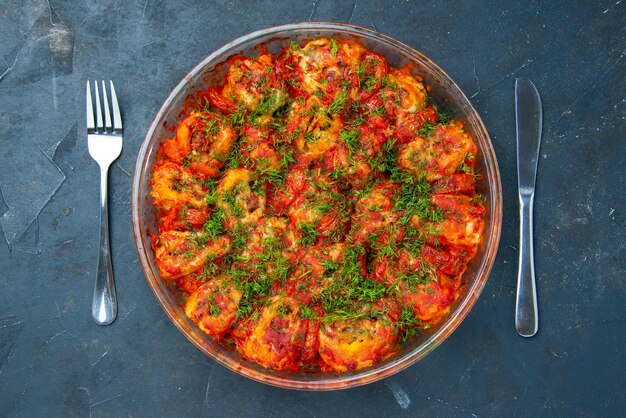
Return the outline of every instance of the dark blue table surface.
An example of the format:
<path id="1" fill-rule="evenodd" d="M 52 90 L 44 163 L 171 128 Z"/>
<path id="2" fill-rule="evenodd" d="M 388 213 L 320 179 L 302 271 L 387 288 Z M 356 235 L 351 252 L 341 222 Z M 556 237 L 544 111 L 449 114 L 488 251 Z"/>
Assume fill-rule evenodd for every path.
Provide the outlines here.
<path id="1" fill-rule="evenodd" d="M 626 207 L 625 50 L 626 4 L 615 0 L 551 2 L 459 1 L 223 1 L 5 1 L 0 1 L 0 405 L 0 417 L 64 416 L 249 416 L 253 417 L 386 416 L 623 416 L 625 411 L 626 362 L 625 349 Z M 307 393 L 272 388 L 236 375 L 208 359 L 182 336 L 166 316 L 149 289 L 138 262 L 131 231 L 130 204 L 131 177 L 140 143 L 159 105 L 190 68 L 219 46 L 250 31 L 273 25 L 307 20 L 349 22 L 378 30 L 419 49 L 446 70 L 472 100 L 490 132 L 500 166 L 504 196 L 504 220 L 501 243 L 492 274 L 476 306 L 454 334 L 421 362 L 390 378 L 361 388 L 332 393 Z M 518 250 L 514 102 L 514 79 L 521 76 L 530 77 L 542 93 L 544 122 L 535 207 L 535 247 L 541 329 L 536 337 L 524 340 L 515 333 L 513 319 Z M 127 127 L 124 151 L 110 171 L 110 209 L 112 244 L 120 311 L 115 324 L 101 328 L 92 321 L 90 311 L 98 245 L 98 167 L 85 150 L 84 85 L 87 79 L 114 78 Z"/>

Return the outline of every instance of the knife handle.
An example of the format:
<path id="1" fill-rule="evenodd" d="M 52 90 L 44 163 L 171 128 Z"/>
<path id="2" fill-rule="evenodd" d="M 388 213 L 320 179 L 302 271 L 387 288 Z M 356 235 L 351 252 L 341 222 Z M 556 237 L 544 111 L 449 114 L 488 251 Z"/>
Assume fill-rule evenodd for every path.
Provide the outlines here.
<path id="1" fill-rule="evenodd" d="M 533 205 L 534 197 L 532 193 L 529 195 L 520 195 L 520 237 L 519 260 L 515 322 L 517 332 L 524 337 L 531 337 L 535 335 L 538 329 L 538 315 L 536 289 L 534 269 L 533 240 Z"/>

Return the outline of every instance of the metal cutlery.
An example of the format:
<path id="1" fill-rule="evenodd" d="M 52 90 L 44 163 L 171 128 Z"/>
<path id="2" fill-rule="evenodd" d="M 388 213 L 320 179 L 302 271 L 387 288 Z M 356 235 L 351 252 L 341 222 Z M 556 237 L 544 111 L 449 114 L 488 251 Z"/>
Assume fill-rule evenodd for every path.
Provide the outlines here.
<path id="1" fill-rule="evenodd" d="M 94 114 L 94 103 L 92 99 L 90 82 L 87 80 L 86 93 L 86 105 L 88 150 L 91 156 L 98 164 L 100 168 L 100 230 L 99 257 L 92 306 L 92 315 L 96 323 L 103 325 L 111 324 L 117 316 L 117 300 L 111 260 L 109 237 L 108 210 L 108 171 L 110 164 L 118 158 L 122 150 L 123 142 L 123 128 L 120 110 L 113 82 L 110 81 L 111 100 L 109 104 L 105 82 L 102 80 L 102 101 L 99 93 L 98 82 L 94 81 L 95 103 L 95 118 Z M 102 108 L 104 108 L 104 120 L 103 122 Z"/>
<path id="2" fill-rule="evenodd" d="M 519 265 L 515 317 L 516 330 L 522 337 L 532 337 L 538 332 L 538 314 L 533 251 L 533 206 L 535 191 L 535 185 L 542 129 L 542 110 L 541 99 L 535 86 L 530 80 L 519 77 L 516 81 L 515 97 L 516 101 L 516 116 L 517 148 L 520 219 Z"/>

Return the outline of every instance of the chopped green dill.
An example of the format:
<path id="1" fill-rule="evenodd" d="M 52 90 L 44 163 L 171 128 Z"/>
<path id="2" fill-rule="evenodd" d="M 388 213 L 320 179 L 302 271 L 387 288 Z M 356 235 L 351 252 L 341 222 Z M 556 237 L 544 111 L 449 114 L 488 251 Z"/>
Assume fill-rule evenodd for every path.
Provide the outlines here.
<path id="1" fill-rule="evenodd" d="M 205 136 L 210 137 L 216 135 L 219 131 L 219 129 L 214 118 L 209 120 L 205 119 L 206 123 L 204 129 Z M 202 113 L 199 114 L 202 115 Z"/>
<path id="2" fill-rule="evenodd" d="M 347 147 L 350 155 L 354 154 L 359 150 L 361 142 L 359 131 L 352 129 L 348 130 L 341 130 L 341 138 Z"/>
<path id="3" fill-rule="evenodd" d="M 339 269 L 340 265 L 339 263 L 332 260 L 328 260 L 321 263 L 320 263 L 325 270 L 324 271 L 324 276 L 329 276 L 331 275 Z"/>
<path id="4" fill-rule="evenodd" d="M 366 121 L 365 117 L 362 113 L 358 112 L 357 111 L 354 115 L 353 119 L 349 120 L 346 121 L 347 124 L 354 126 L 359 126 L 363 125 Z"/>
<path id="5" fill-rule="evenodd" d="M 181 257 L 188 259 L 190 259 L 194 257 L 194 254 L 192 250 L 187 250 L 181 254 Z"/>
<path id="6" fill-rule="evenodd" d="M 417 130 L 416 134 L 419 136 L 424 137 L 424 138 L 429 137 L 433 135 L 437 126 L 437 124 L 436 124 L 428 122 L 423 124 L 421 128 Z"/>
<path id="7" fill-rule="evenodd" d="M 226 229 L 223 225 L 223 221 L 225 220 L 226 216 L 224 212 L 220 207 L 216 207 L 210 218 L 206 222 L 203 227 L 205 231 L 206 231 L 210 238 L 215 238 L 224 233 Z"/>
<path id="8" fill-rule="evenodd" d="M 375 75 L 371 74 L 366 77 L 364 83 L 364 87 L 365 91 L 369 92 L 372 91 L 376 84 L 377 84 L 378 80 Z"/>
<path id="9" fill-rule="evenodd" d="M 287 95 L 284 91 L 277 89 L 273 89 L 269 95 L 265 96 L 260 100 L 256 110 L 252 116 L 258 115 L 260 116 L 267 115 L 271 116 L 276 110 L 280 108 L 286 103 L 286 99 Z"/>
<path id="10" fill-rule="evenodd" d="M 391 89 L 392 90 L 396 90 L 398 87 L 396 81 L 391 80 L 391 78 L 386 74 L 382 76 L 381 80 L 381 84 L 383 87 L 387 87 Z"/>
<path id="11" fill-rule="evenodd" d="M 397 280 L 406 283 L 411 290 L 417 285 L 424 285 L 429 283 L 430 281 L 437 280 L 437 277 L 434 268 L 433 268 L 422 263 L 419 269 L 414 271 L 404 272 L 397 272 Z"/>
<path id="12" fill-rule="evenodd" d="M 282 303 L 278 305 L 276 309 L 276 313 L 279 317 L 284 318 L 288 316 L 292 311 L 292 307 L 285 303 Z"/>
<path id="13" fill-rule="evenodd" d="M 219 267 L 214 261 L 210 260 L 205 263 L 203 267 L 202 273 L 200 275 L 203 281 L 206 281 L 216 277 L 219 272 L 220 268 Z"/>
<path id="14" fill-rule="evenodd" d="M 196 249 L 200 249 L 204 247 L 207 243 L 210 236 L 206 233 L 193 233 L 193 234 L 189 236 L 189 242 L 190 242 L 194 245 Z"/>
<path id="15" fill-rule="evenodd" d="M 381 64 L 380 60 L 373 58 L 367 58 L 358 64 L 356 68 L 356 72 L 358 80 L 359 87 L 363 87 L 367 92 L 371 91 L 378 80 L 374 74 L 370 73 L 371 71 L 375 71 L 376 66 Z"/>
<path id="16" fill-rule="evenodd" d="M 472 171 L 471 167 L 464 162 L 462 162 L 458 167 L 460 171 L 466 174 L 471 174 L 472 172 Z"/>
<path id="17" fill-rule="evenodd" d="M 384 144 L 380 153 L 369 161 L 371 167 L 376 170 L 383 172 L 391 173 L 397 169 L 397 155 L 398 153 L 396 145 L 396 140 L 393 138 L 389 138 Z"/>
<path id="18" fill-rule="evenodd" d="M 304 245 L 309 245 L 313 244 L 317 241 L 317 237 L 318 233 L 316 227 L 316 225 L 311 223 L 299 222 L 297 227 L 301 232 L 302 236 L 299 242 Z"/>
<path id="19" fill-rule="evenodd" d="M 352 190 L 352 193 L 355 199 L 358 199 L 371 195 L 372 189 L 374 188 L 375 184 L 371 182 L 370 182 L 360 189 Z"/>
<path id="20" fill-rule="evenodd" d="M 226 158 L 225 161 L 226 168 L 230 169 L 237 168 L 240 166 L 240 142 L 237 142 Z"/>
<path id="21" fill-rule="evenodd" d="M 329 173 L 329 177 L 334 180 L 336 181 L 341 179 L 347 177 L 348 174 L 346 169 L 344 168 L 337 168 L 333 170 L 333 171 Z"/>
<path id="22" fill-rule="evenodd" d="M 178 192 L 182 192 L 184 186 L 180 181 L 174 180 L 173 182 L 172 180 L 171 186 L 174 190 Z"/>
<path id="23" fill-rule="evenodd" d="M 413 309 L 409 308 L 403 308 L 397 321 L 395 325 L 397 330 L 400 331 L 400 338 L 403 342 L 407 340 L 416 334 L 421 322 L 415 315 Z"/>
<path id="24" fill-rule="evenodd" d="M 342 111 L 345 105 L 345 104 L 348 100 L 348 95 L 346 91 L 344 90 L 343 89 L 341 93 L 337 94 L 336 98 L 332 101 L 328 107 L 328 111 L 330 114 L 334 114 L 338 113 Z"/>
<path id="25" fill-rule="evenodd" d="M 401 174 L 394 173 L 398 179 L 402 184 L 400 191 L 395 198 L 395 209 L 404 212 L 399 222 L 401 226 L 408 224 L 413 216 L 417 216 L 420 218 L 429 219 L 435 222 L 441 216 L 430 212 L 434 212 L 431 208 L 430 199 L 431 185 L 424 179 L 419 179 L 414 176 L 401 172 Z"/>
<path id="26" fill-rule="evenodd" d="M 470 202 L 473 204 L 485 204 L 486 200 L 486 198 L 484 195 L 478 194 L 476 195 L 470 199 Z"/>
<path id="27" fill-rule="evenodd" d="M 202 96 L 202 101 L 198 100 L 196 102 L 199 108 L 205 113 L 211 113 L 213 109 L 212 110 L 212 106 L 210 102 L 206 96 Z"/>
<path id="28" fill-rule="evenodd" d="M 244 123 L 246 119 L 246 115 L 247 111 L 245 106 L 239 106 L 236 111 L 231 114 L 229 118 L 230 118 L 230 122 L 235 126 L 240 126 Z"/>
<path id="29" fill-rule="evenodd" d="M 387 116 L 387 112 L 383 104 L 380 106 L 375 106 L 371 108 L 368 112 L 372 117 L 380 116 L 384 118 L 388 117 Z"/>
<path id="30" fill-rule="evenodd" d="M 332 283 L 323 289 L 321 293 L 314 298 L 320 302 L 326 314 L 323 321 L 331 321 L 335 319 L 353 319 L 371 315 L 363 312 L 364 304 L 375 302 L 387 294 L 387 289 L 383 283 L 376 282 L 363 275 L 363 258 L 366 250 L 360 245 L 348 247 L 342 259 L 337 265 L 328 265 L 333 268 L 337 267 L 333 274 L 334 279 Z"/>
<path id="31" fill-rule="evenodd" d="M 447 124 L 453 120 L 454 119 L 452 115 L 450 113 L 446 112 L 439 112 L 438 115 L 438 122 L 441 124 Z"/>
<path id="32" fill-rule="evenodd" d="M 368 240 L 379 255 L 390 257 L 394 257 L 397 256 L 397 244 L 393 239 L 379 240 L 377 234 L 372 235 L 368 236 Z"/>
<path id="33" fill-rule="evenodd" d="M 237 309 L 237 317 L 244 317 L 253 312 L 253 306 L 256 302 L 269 296 L 271 289 L 272 281 L 269 277 L 262 275 L 255 280 L 247 280 L 249 277 L 249 273 L 244 270 L 232 269 L 225 273 L 232 278 L 235 288 L 243 293 Z"/>
<path id="34" fill-rule="evenodd" d="M 247 241 L 249 234 L 248 230 L 241 224 L 237 224 L 234 228 L 231 228 L 228 232 L 229 236 L 231 239 L 231 248 L 234 253 L 242 249 L 245 245 Z"/>
<path id="35" fill-rule="evenodd" d="M 257 168 L 257 172 L 256 170 L 257 177 L 254 184 L 259 180 L 266 181 L 273 185 L 282 185 L 288 172 L 285 170 L 279 170 L 273 167 L 262 166 Z"/>
<path id="36" fill-rule="evenodd" d="M 212 316 L 218 316 L 221 314 L 221 310 L 218 305 L 213 304 L 211 304 L 209 305 L 210 313 Z"/>
<path id="37" fill-rule="evenodd" d="M 330 40 L 331 48 L 331 54 L 334 56 L 336 56 L 339 50 L 339 47 L 337 42 L 335 39 L 331 38 Z"/>
<path id="38" fill-rule="evenodd" d="M 420 230 L 410 225 L 406 229 L 404 239 L 402 243 L 403 248 L 408 251 L 411 256 L 416 257 L 420 256 L 423 248 L 426 241 L 426 237 L 424 233 Z"/>
<path id="39" fill-rule="evenodd" d="M 310 307 L 305 305 L 301 305 L 299 308 L 299 315 L 301 319 L 314 319 L 318 317 L 318 316 L 315 310 Z"/>
<path id="40" fill-rule="evenodd" d="M 295 162 L 296 160 L 293 155 L 293 150 L 289 149 L 291 150 L 285 151 L 284 152 L 283 151 L 281 164 L 283 168 L 287 168 L 289 164 Z"/>
<path id="41" fill-rule="evenodd" d="M 223 200 L 228 206 L 232 215 L 238 218 L 243 218 L 244 215 L 243 210 L 237 201 L 237 195 L 238 191 L 236 189 L 232 189 L 225 192 L 222 196 Z"/>
<path id="42" fill-rule="evenodd" d="M 317 137 L 315 136 L 314 132 L 307 132 L 305 135 L 305 142 L 310 143 L 314 143 L 317 141 Z"/>
<path id="43" fill-rule="evenodd" d="M 325 214 L 329 212 L 334 206 L 332 202 L 323 202 L 325 203 L 318 204 L 316 207 L 317 211 L 318 211 L 323 214 Z"/>

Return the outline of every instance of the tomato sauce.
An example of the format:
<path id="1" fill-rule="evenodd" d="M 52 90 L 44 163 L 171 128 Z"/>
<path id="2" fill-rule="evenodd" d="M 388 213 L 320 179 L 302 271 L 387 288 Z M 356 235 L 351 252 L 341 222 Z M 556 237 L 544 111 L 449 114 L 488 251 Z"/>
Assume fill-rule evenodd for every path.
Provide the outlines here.
<path id="1" fill-rule="evenodd" d="M 355 41 L 317 38 L 303 44 L 293 42 L 276 55 L 264 50 L 256 56 L 236 56 L 228 59 L 225 80 L 192 97 L 171 137 L 161 144 L 150 185 L 159 228 L 151 243 L 162 280 L 173 282 L 183 296 L 185 312 L 208 336 L 234 344 L 244 357 L 270 369 L 289 371 L 328 370 L 343 372 L 370 367 L 398 352 L 404 342 L 445 320 L 464 288 L 464 274 L 481 241 L 485 210 L 476 188 L 476 146 L 461 124 L 431 104 L 421 78 L 412 76 L 409 68 L 396 69 Z"/>

